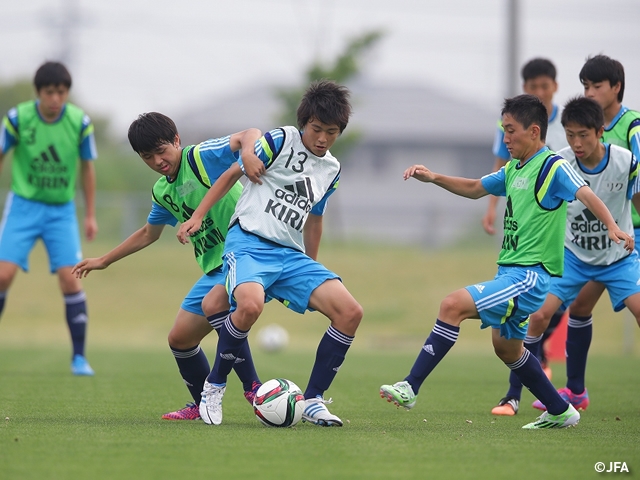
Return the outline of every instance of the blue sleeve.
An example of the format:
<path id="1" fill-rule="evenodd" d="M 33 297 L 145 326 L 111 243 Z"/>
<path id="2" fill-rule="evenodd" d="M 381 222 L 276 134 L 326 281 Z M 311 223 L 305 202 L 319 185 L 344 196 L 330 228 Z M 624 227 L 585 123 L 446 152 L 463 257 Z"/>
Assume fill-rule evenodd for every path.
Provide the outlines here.
<path id="1" fill-rule="evenodd" d="M 327 206 L 328 198 L 335 192 L 338 187 L 340 174 L 334 180 L 330 186 L 328 190 L 320 201 L 311 209 L 310 213 L 320 216 L 324 215 Z"/>
<path id="2" fill-rule="evenodd" d="M 238 161 L 239 153 L 231 150 L 230 143 L 230 136 L 207 140 L 199 144 L 195 148 L 195 152 L 200 158 L 212 185 L 234 162 Z"/>
<path id="3" fill-rule="evenodd" d="M 547 175 L 553 175 L 546 191 L 542 189 L 537 189 L 538 200 L 543 207 L 551 209 L 556 208 L 563 201 L 571 201 L 575 200 L 577 191 L 587 183 L 584 180 L 567 161 L 559 157 L 554 157 L 561 159 L 549 162 L 544 168 L 538 181 L 539 184 L 543 184 Z"/>
<path id="4" fill-rule="evenodd" d="M 486 175 L 481 178 L 482 185 L 485 189 L 489 193 L 496 196 L 506 196 L 506 186 L 505 182 L 506 178 L 505 173 L 505 167 L 502 167 L 497 171 Z"/>
<path id="5" fill-rule="evenodd" d="M 639 171 L 637 158 L 634 154 L 632 157 L 630 170 L 629 174 L 629 178 L 627 194 L 627 198 L 630 199 L 636 194 L 640 192 Z"/>
<path id="6" fill-rule="evenodd" d="M 4 154 L 17 144 L 18 121 L 17 116 L 17 108 L 12 108 L 2 120 L 2 124 L 0 127 L 0 151 Z"/>
<path id="7" fill-rule="evenodd" d="M 154 202 L 152 202 L 152 209 L 147 218 L 147 222 L 152 225 L 168 225 L 175 226 L 178 222 L 177 220 L 168 210 Z"/>
<path id="8" fill-rule="evenodd" d="M 79 148 L 79 154 L 81 159 L 85 161 L 94 160 L 98 158 L 94 132 L 94 127 L 90 119 L 87 115 L 84 115 L 82 124 L 81 135 L 81 142 Z"/>
<path id="9" fill-rule="evenodd" d="M 262 160 L 267 168 L 275 159 L 281 151 L 285 140 L 284 131 L 279 128 L 268 132 L 256 142 L 255 152 L 256 156 Z"/>
<path id="10" fill-rule="evenodd" d="M 633 120 L 629 128 L 629 139 L 628 139 L 631 152 L 635 155 L 636 158 L 640 158 L 640 118 L 636 118 L 638 119 Z"/>
<path id="11" fill-rule="evenodd" d="M 512 158 L 504 142 L 504 131 L 501 122 L 499 122 L 495 133 L 492 151 L 494 156 L 500 158 L 505 161 L 508 161 Z"/>

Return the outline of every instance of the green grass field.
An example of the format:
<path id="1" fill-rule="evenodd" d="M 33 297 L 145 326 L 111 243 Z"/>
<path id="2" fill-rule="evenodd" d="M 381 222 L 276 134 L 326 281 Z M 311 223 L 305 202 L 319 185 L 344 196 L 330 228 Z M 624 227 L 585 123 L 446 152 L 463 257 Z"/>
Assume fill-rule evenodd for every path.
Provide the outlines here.
<path id="1" fill-rule="evenodd" d="M 508 370 L 492 353 L 488 331 L 480 331 L 475 321 L 464 322 L 459 342 L 423 386 L 416 407 L 409 412 L 397 409 L 378 397 L 378 385 L 400 380 L 407 372 L 435 320 L 440 300 L 450 291 L 494 276 L 495 248 L 478 246 L 434 252 L 359 245 L 323 245 L 321 260 L 341 274 L 346 285 L 365 308 L 365 319 L 344 365 L 327 395 L 335 400 L 330 409 L 346 421 L 344 428 L 325 429 L 305 424 L 284 430 L 264 428 L 254 417 L 236 378 L 231 378 L 225 399 L 224 424 L 215 428 L 199 422 L 169 422 L 159 419 L 162 413 L 182 406 L 189 398 L 166 345 L 166 337 L 181 299 L 199 274 L 188 249 L 168 239 L 85 279 L 90 311 L 88 355 L 97 376 L 80 379 L 69 374 L 69 343 L 55 278 L 47 273 L 45 253 L 38 247 L 32 256 L 32 273 L 20 275 L 10 293 L 0 325 L 0 479 L 125 479 L 210 477 L 234 479 L 257 475 L 266 478 L 594 478 L 596 462 L 626 461 L 633 477 L 640 469 L 639 330 L 626 328 L 626 313 L 613 314 L 605 297 L 595 311 L 594 336 L 588 370 L 588 383 L 592 403 L 576 429 L 526 432 L 519 427 L 533 420 L 538 412 L 528 406 L 534 398 L 525 391 L 520 413 L 514 417 L 494 417 L 488 412 L 505 391 Z M 320 314 L 294 315 L 278 304 L 268 305 L 257 327 L 276 321 L 290 330 L 291 346 L 282 354 L 253 353 L 261 378 L 287 377 L 304 387 L 313 361 L 316 343 L 328 325 Z M 114 244 L 85 245 L 85 255 L 98 255 Z M 563 386 L 563 364 L 554 364 L 554 384 Z M 215 338 L 206 338 L 202 346 L 211 358 L 215 347 Z"/>

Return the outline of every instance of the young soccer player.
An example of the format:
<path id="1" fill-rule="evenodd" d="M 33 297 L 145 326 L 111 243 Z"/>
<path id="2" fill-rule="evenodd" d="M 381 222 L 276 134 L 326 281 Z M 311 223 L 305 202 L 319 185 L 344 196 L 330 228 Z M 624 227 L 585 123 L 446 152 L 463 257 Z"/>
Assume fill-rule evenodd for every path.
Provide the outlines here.
<path id="1" fill-rule="evenodd" d="M 296 312 L 303 313 L 307 310 L 317 310 L 329 318 L 331 324 L 319 344 L 315 361 L 305 393 L 304 420 L 320 426 L 342 426 L 342 420 L 328 411 L 323 394 L 329 388 L 347 353 L 363 314 L 362 308 L 343 285 L 338 276 L 316 261 L 322 230 L 322 221 L 328 198 L 338 186 L 340 165 L 329 150 L 348 123 L 351 112 L 348 89 L 327 80 L 313 83 L 305 92 L 297 112 L 298 128 L 289 125 L 266 133 L 254 153 L 264 162 L 265 171 L 259 178 L 261 184 L 249 182 L 239 199 L 226 242 L 224 254 L 227 285 L 232 311 L 221 328 L 214 365 L 205 385 L 200 406 L 200 415 L 207 424 L 219 425 L 222 421 L 222 401 L 228 375 L 240 350 L 246 342 L 249 331 L 263 310 L 265 297 L 277 299 Z M 181 226 L 178 237 L 184 244 L 186 236 L 198 231 L 202 216 L 242 175 L 241 165 L 236 164 L 217 181 L 189 220 Z M 209 295 L 202 304 L 207 312 Z"/>
<path id="2" fill-rule="evenodd" d="M 568 206 L 564 251 L 565 267 L 562 277 L 553 277 L 549 294 L 542 308 L 530 316 L 528 337 L 539 340 L 553 314 L 563 305 L 570 305 L 582 287 L 589 281 L 600 281 L 609 291 L 614 310 L 618 311 L 627 306 L 636 318 L 640 319 L 640 265 L 637 251 L 630 253 L 607 239 L 604 226 L 587 211 L 582 203 L 575 201 Z M 557 152 L 575 168 L 596 194 L 607 206 L 622 230 L 633 236 L 633 229 L 631 217 L 631 198 L 640 206 L 637 161 L 633 154 L 625 148 L 600 142 L 604 127 L 604 118 L 602 109 L 598 103 L 591 99 L 583 97 L 570 100 L 565 106 L 562 115 L 562 120 L 570 147 Z M 568 324 L 572 333 L 566 344 L 568 387 L 558 390 L 561 396 L 577 408 L 584 410 L 590 402 L 584 384 L 587 355 L 591 334 L 590 321 L 586 330 L 572 314 Z M 514 388 L 513 383 L 499 406 L 510 406 L 512 415 L 517 412 L 522 388 Z M 541 341 L 536 341 L 526 346 L 536 356 L 541 346 Z M 545 409 L 541 401 L 535 401 L 534 407 Z"/>
<path id="3" fill-rule="evenodd" d="M 567 202 L 578 198 L 607 226 L 609 239 L 617 243 L 623 240 L 626 249 L 633 249 L 633 239 L 619 228 L 604 204 L 584 182 L 566 160 L 550 151 L 544 144 L 548 117 L 543 103 L 533 95 L 521 95 L 505 101 L 502 114 L 506 145 L 514 160 L 496 172 L 476 180 L 435 174 L 422 165 L 415 165 L 404 171 L 405 180 L 412 177 L 424 182 L 431 182 L 455 194 L 475 199 L 490 194 L 507 196 L 504 223 L 504 237 L 498 261 L 498 272 L 494 280 L 472 285 L 449 294 L 441 304 L 435 327 L 427 339 L 408 376 L 396 384 L 380 386 L 380 395 L 396 405 L 411 409 L 415 404 L 417 394 L 423 382 L 456 342 L 461 322 L 469 318 L 480 318 L 482 328 L 491 327 L 495 353 L 548 408 L 537 420 L 522 427 L 527 429 L 562 428 L 577 424 L 580 416 L 573 406 L 562 399 L 541 369 L 540 363 L 523 345 L 529 315 L 540 308 L 549 290 L 550 276 L 561 276 L 563 267 L 563 240 L 566 217 Z"/>
<path id="4" fill-rule="evenodd" d="M 558 88 L 556 80 L 557 73 L 555 65 L 549 60 L 545 58 L 534 58 L 523 65 L 521 71 L 523 93 L 537 96 L 544 104 L 548 114 L 548 127 L 545 141 L 547 146 L 553 151 L 557 151 L 568 146 L 563 128 L 561 124 L 561 108 L 552 101 Z M 493 170 L 497 171 L 509 161 L 511 157 L 504 142 L 504 132 L 501 121 L 498 121 L 493 147 L 495 161 Z M 487 210 L 482 220 L 483 228 L 491 235 L 495 234 L 495 223 L 498 197 L 490 195 Z M 544 333 L 542 340 L 543 344 L 550 338 L 562 318 L 564 311 L 559 311 L 552 318 L 547 329 Z M 540 348 L 540 359 L 546 375 L 550 378 L 552 373 L 544 354 L 544 348 Z M 512 411 L 509 406 L 504 407 L 500 406 L 494 408 L 496 414 L 507 414 Z M 511 374 L 510 381 L 516 388 L 521 385 L 516 376 Z M 529 339 L 525 337 L 525 346 Z"/>
<path id="5" fill-rule="evenodd" d="M 585 96 L 596 101 L 603 109 L 605 126 L 601 141 L 628 149 L 635 155 L 636 159 L 640 158 L 640 112 L 632 110 L 622 105 L 625 87 L 625 75 L 623 65 L 618 61 L 604 55 L 597 55 L 587 59 L 579 74 L 580 80 L 584 87 Z M 592 312 L 605 287 L 601 283 L 589 282 L 583 289 L 571 306 L 570 311 L 570 322 L 575 327 L 569 326 L 567 336 L 569 340 L 576 331 L 572 328 L 579 328 L 584 339 L 583 347 L 588 349 L 587 338 L 590 343 L 592 328 Z M 640 238 L 640 216 L 635 208 L 632 208 L 632 217 L 636 238 Z"/>
<path id="6" fill-rule="evenodd" d="M 21 103 L 11 109 L 3 119 L 0 131 L 0 161 L 13 148 L 12 178 L 11 189 L 6 200 L 0 233 L 0 314 L 4 307 L 8 291 L 19 268 L 28 272 L 28 256 L 38 238 L 43 241 L 49 257 L 50 272 L 57 274 L 60 288 L 64 298 L 66 318 L 72 342 L 71 372 L 75 375 L 93 375 L 94 371 L 85 358 L 87 315 L 86 297 L 81 282 L 71 274 L 72 267 L 82 257 L 79 231 L 74 200 L 78 171 L 85 201 L 84 232 L 87 240 L 93 240 L 98 230 L 95 214 L 95 173 L 93 160 L 97 158 L 93 126 L 89 118 L 81 109 L 67 101 L 72 82 L 71 76 L 63 63 L 47 62 L 38 68 L 33 81 L 38 99 Z"/>
<path id="7" fill-rule="evenodd" d="M 162 175 L 152 187 L 152 208 L 145 225 L 112 250 L 100 257 L 84 259 L 73 268 L 73 273 L 79 278 L 86 277 L 91 270 L 103 270 L 113 263 L 152 244 L 161 236 L 165 225 L 173 226 L 188 219 L 218 176 L 237 160 L 239 149 L 244 148 L 245 162 L 250 163 L 254 143 L 262 136 L 260 130 L 252 129 L 182 148 L 178 132 L 173 120 L 162 114 L 154 112 L 140 115 L 130 126 L 128 136 L 133 149 L 151 169 Z M 168 341 L 182 377 L 194 400 L 183 409 L 165 414 L 162 418 L 170 420 L 196 420 L 200 418 L 198 406 L 205 379 L 211 370 L 207 358 L 200 346 L 200 341 L 214 329 L 218 331 L 222 322 L 228 313 L 229 306 L 223 285 L 222 264 L 222 253 L 229 222 L 242 188 L 237 182 L 214 208 L 205 213 L 203 227 L 191 239 L 195 258 L 204 274 L 195 284 L 184 299 L 168 337 Z M 245 343 L 233 366 L 243 384 L 245 398 L 251 403 L 260 382 L 255 369 L 248 343 Z M 201 305 L 203 298 L 209 291 L 212 314 L 205 318 Z"/>

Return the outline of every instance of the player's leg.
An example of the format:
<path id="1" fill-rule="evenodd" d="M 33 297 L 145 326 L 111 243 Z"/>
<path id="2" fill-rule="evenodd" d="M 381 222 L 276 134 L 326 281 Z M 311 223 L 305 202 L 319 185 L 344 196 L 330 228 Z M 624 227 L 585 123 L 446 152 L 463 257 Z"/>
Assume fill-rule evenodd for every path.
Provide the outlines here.
<path id="1" fill-rule="evenodd" d="M 88 319 L 86 296 L 83 290 L 81 281 L 71 274 L 71 269 L 82 257 L 80 238 L 75 209 L 73 202 L 62 205 L 44 205 L 45 226 L 40 233 L 49 257 L 50 267 L 51 272 L 57 274 L 60 288 L 64 298 L 65 306 L 65 316 L 72 342 L 72 372 L 76 375 L 93 375 L 93 371 L 86 360 L 85 350 Z"/>
<path id="2" fill-rule="evenodd" d="M 219 278 L 215 277 L 216 283 L 208 292 L 202 301 L 202 309 L 210 326 L 219 334 L 221 328 L 224 322 L 229 315 L 230 306 L 224 283 L 224 278 L 221 272 Z M 255 394 L 261 383 L 256 371 L 248 339 L 242 346 L 235 361 L 233 368 L 243 385 L 245 399 L 252 405 Z"/>
<path id="3" fill-rule="evenodd" d="M 587 408 L 590 402 L 585 382 L 587 359 L 592 336 L 592 316 L 580 316 L 573 314 L 575 301 L 571 304 L 567 335 L 566 351 L 567 355 L 566 363 L 567 373 L 567 380 L 566 387 L 560 390 L 560 394 L 577 408 L 583 410 Z M 599 267 L 592 267 L 597 273 L 597 279 L 599 283 L 591 282 L 585 286 L 580 293 L 579 297 L 586 288 L 602 285 L 608 289 L 614 310 L 620 312 L 626 305 L 637 320 L 640 314 L 640 265 L 636 252 L 626 257 L 605 268 Z M 583 314 L 588 312 L 577 310 Z"/>
<path id="4" fill-rule="evenodd" d="M 564 307 L 560 307 L 552 316 L 549 322 L 549 324 L 542 337 L 540 352 L 538 357 L 545 373 L 551 381 L 552 376 L 552 371 L 549 365 L 545 350 L 545 346 L 547 342 L 551 337 L 567 311 Z M 525 348 L 526 346 L 526 339 L 525 341 Z"/>
<path id="5" fill-rule="evenodd" d="M 82 289 L 81 281 L 71 274 L 72 266 L 58 268 L 56 273 L 58 277 L 59 286 L 62 293 L 65 305 L 65 317 L 72 343 L 72 361 L 71 370 L 74 375 L 94 375 L 93 370 L 86 359 L 85 350 L 88 315 L 85 292 Z"/>
<path id="6" fill-rule="evenodd" d="M 396 405 L 409 409 L 415 405 L 416 397 L 423 382 L 454 345 L 458 338 L 461 322 L 468 318 L 477 318 L 478 313 L 474 299 L 467 289 L 460 289 L 448 295 L 441 303 L 435 326 L 425 342 L 408 375 L 403 381 L 390 385 L 381 385 L 380 390 L 380 395 Z"/>
<path id="7" fill-rule="evenodd" d="M 579 413 L 561 397 L 544 373 L 539 362 L 535 356 L 523 346 L 523 340 L 514 336 L 510 338 L 505 337 L 505 328 L 492 328 L 492 340 L 496 355 L 519 377 L 521 382 L 539 399 L 548 405 L 548 411 L 541 415 L 538 420 L 522 427 L 528 429 L 551 428 L 563 428 L 577 424 L 580 418 Z M 513 330 L 510 334 L 517 335 Z"/>
<path id="8" fill-rule="evenodd" d="M 339 279 L 333 278 L 325 281 L 313 290 L 309 298 L 308 307 L 322 313 L 329 318 L 331 323 L 318 344 L 315 360 L 304 395 L 306 400 L 303 415 L 305 421 L 321 426 L 342 426 L 343 424 L 339 417 L 330 413 L 325 404 L 331 403 L 323 398 L 324 392 L 328 390 L 342 364 L 351 345 L 363 315 L 362 307 L 348 291 Z"/>
<path id="9" fill-rule="evenodd" d="M 592 325 L 593 320 L 592 313 L 605 288 L 604 283 L 589 281 L 581 290 L 570 306 L 567 327 L 566 353 L 567 357 L 566 368 L 568 381 L 567 388 L 561 389 L 561 395 L 571 399 L 575 407 L 585 410 L 589 402 L 587 393 L 584 387 L 584 378 L 588 353 L 590 346 L 593 332 Z"/>
<path id="10" fill-rule="evenodd" d="M 538 358 L 542 347 L 542 332 L 546 331 L 547 327 L 551 319 L 562 303 L 555 295 L 548 294 L 543 305 L 540 309 L 529 316 L 529 323 L 527 333 L 523 343 L 525 348 Z M 509 388 L 506 394 L 492 410 L 492 414 L 509 416 L 514 415 L 518 412 L 522 389 L 522 382 L 515 372 L 511 369 L 509 377 Z"/>
<path id="11" fill-rule="evenodd" d="M 28 256 L 40 234 L 43 223 L 42 215 L 43 211 L 39 203 L 34 203 L 10 193 L 6 197 L 0 231 L 0 317 L 4 309 L 9 289 L 19 268 L 26 272 L 28 271 Z"/>
<path id="12" fill-rule="evenodd" d="M 200 346 L 202 339 L 211 332 L 212 328 L 203 315 L 189 310 L 197 310 L 200 305 L 193 305 L 188 302 L 189 294 L 178 311 L 173 327 L 168 336 L 168 343 L 177 365 L 181 376 L 194 401 L 189 403 L 182 409 L 164 414 L 161 418 L 169 420 L 196 420 L 200 418 L 199 407 L 204 381 L 210 370 L 208 359 Z"/>
<path id="13" fill-rule="evenodd" d="M 243 347 L 247 342 L 247 337 L 250 329 L 261 313 L 264 305 L 264 290 L 261 284 L 254 282 L 248 282 L 237 285 L 232 291 L 237 307 L 233 313 L 225 317 L 224 321 L 220 326 L 216 355 L 213 367 L 204 384 L 201 401 L 199 407 L 201 417 L 206 424 L 219 425 L 222 421 L 222 400 L 226 387 L 227 378 L 233 367 Z"/>

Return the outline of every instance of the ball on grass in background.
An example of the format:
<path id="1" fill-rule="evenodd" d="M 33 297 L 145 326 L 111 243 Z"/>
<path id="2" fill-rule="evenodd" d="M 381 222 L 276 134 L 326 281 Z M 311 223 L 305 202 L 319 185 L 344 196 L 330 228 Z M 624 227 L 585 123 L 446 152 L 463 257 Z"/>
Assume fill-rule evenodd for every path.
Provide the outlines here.
<path id="1" fill-rule="evenodd" d="M 257 341 L 260 348 L 265 351 L 270 352 L 276 352 L 282 350 L 288 345 L 289 337 L 287 330 L 278 324 L 270 324 L 261 328 L 257 333 Z"/>
<path id="2" fill-rule="evenodd" d="M 253 404 L 255 414 L 259 421 L 265 425 L 271 427 L 290 427 L 295 425 L 301 420 L 305 402 L 303 394 L 299 387 L 288 379 L 276 378 L 263 383 L 256 393 Z"/>

